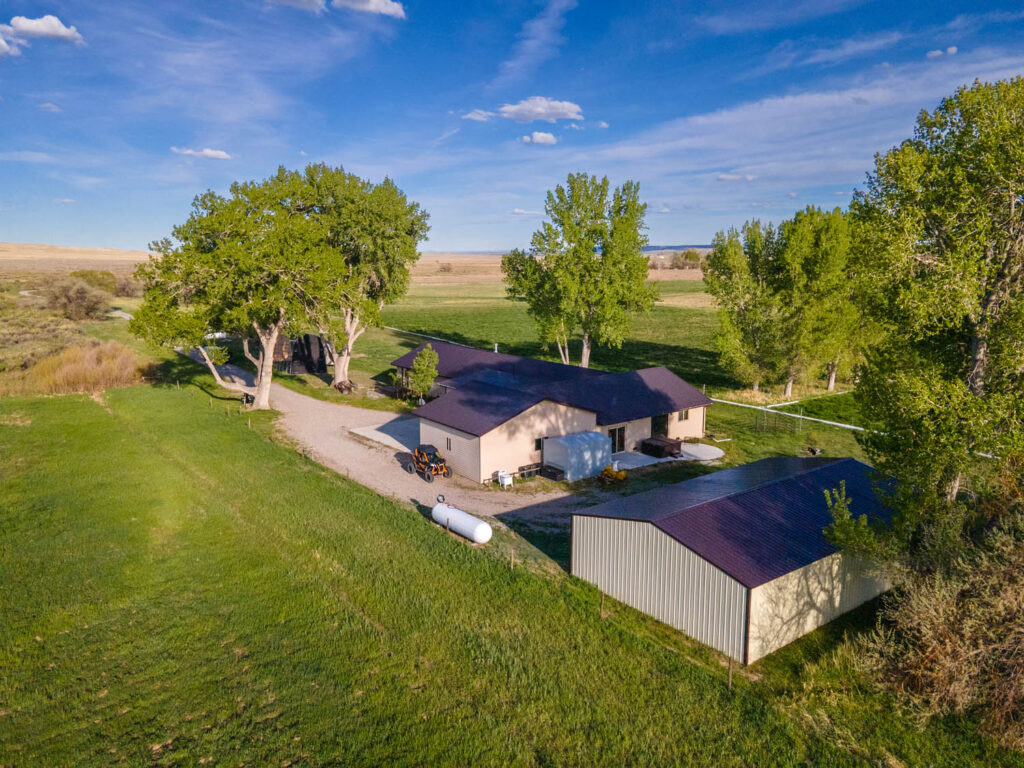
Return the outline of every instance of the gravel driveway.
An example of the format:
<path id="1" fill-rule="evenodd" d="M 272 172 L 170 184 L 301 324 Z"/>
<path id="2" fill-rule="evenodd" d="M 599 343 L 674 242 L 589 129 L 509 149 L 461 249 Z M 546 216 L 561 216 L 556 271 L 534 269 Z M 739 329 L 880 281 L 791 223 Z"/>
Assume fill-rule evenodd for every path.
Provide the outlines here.
<path id="1" fill-rule="evenodd" d="M 409 452 L 384 445 L 352 432 L 384 427 L 383 432 L 396 434 L 393 423 L 397 417 L 382 412 L 319 400 L 293 391 L 278 384 L 271 384 L 271 406 L 281 414 L 276 424 L 315 461 L 384 495 L 430 508 L 439 494 L 444 494 L 450 503 L 472 514 L 489 518 L 503 526 L 502 519 L 546 526 L 567 525 L 571 511 L 603 501 L 604 494 L 593 491 L 582 497 L 562 492 L 517 493 L 485 487 L 456 476 L 429 484 L 417 475 L 410 475 L 403 468 Z M 218 366 L 223 376 L 252 383 L 254 374 L 232 365 Z M 407 430 L 399 430 L 397 437 L 407 440 Z"/>

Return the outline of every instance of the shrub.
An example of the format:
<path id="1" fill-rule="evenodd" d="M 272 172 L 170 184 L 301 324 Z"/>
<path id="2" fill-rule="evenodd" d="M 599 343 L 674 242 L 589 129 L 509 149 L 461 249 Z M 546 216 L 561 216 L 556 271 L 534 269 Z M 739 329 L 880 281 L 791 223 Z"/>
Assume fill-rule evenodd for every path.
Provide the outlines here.
<path id="1" fill-rule="evenodd" d="M 136 298 L 142 296 L 142 284 L 136 280 L 129 274 L 122 274 L 117 277 L 115 295 L 119 297 L 127 297 Z"/>
<path id="2" fill-rule="evenodd" d="M 34 305 L 29 300 L 21 299 L 16 300 L 0 295 L 0 372 L 27 368 L 42 359 L 57 353 L 82 336 L 81 330 L 72 322 Z"/>
<path id="3" fill-rule="evenodd" d="M 439 268 L 439 272 L 444 273 L 453 273 L 454 269 L 452 264 L 448 262 L 445 262 L 440 264 Z"/>
<path id="4" fill-rule="evenodd" d="M 0 395 L 32 395 L 86 393 L 96 393 L 110 387 L 126 386 L 139 383 L 144 379 L 135 353 L 117 342 L 111 341 L 87 347 L 70 347 L 58 354 L 44 359 L 26 370 L 0 377 Z"/>
<path id="5" fill-rule="evenodd" d="M 112 271 L 101 270 L 78 270 L 70 273 L 70 277 L 76 278 L 94 287 L 111 294 L 115 293 L 117 289 L 117 278 Z"/>
<path id="6" fill-rule="evenodd" d="M 103 317 L 109 305 L 110 294 L 96 288 L 77 278 L 63 278 L 49 285 L 46 289 L 46 297 L 47 307 L 58 311 L 67 318 L 73 320 L 79 320 Z"/>
<path id="7" fill-rule="evenodd" d="M 422 397 L 429 393 L 437 376 L 437 366 L 439 359 L 438 355 L 428 343 L 418 354 L 414 360 L 408 376 L 408 389 L 414 396 Z"/>
<path id="8" fill-rule="evenodd" d="M 677 252 L 672 255 L 671 265 L 673 269 L 691 269 L 698 268 L 702 261 L 702 255 L 696 249 L 688 249 L 682 252 Z"/>

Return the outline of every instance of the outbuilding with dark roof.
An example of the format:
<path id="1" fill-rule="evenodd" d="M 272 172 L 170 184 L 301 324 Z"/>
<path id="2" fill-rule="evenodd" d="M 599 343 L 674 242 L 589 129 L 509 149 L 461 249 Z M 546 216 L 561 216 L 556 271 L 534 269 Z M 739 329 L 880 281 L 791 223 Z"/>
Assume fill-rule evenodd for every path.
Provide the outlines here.
<path id="1" fill-rule="evenodd" d="M 854 514 L 887 520 L 888 512 L 875 494 L 871 468 L 853 459 L 780 457 L 765 459 L 581 510 L 572 519 L 571 571 L 616 598 L 675 627 L 743 663 L 751 663 L 880 594 L 888 586 L 861 563 L 839 553 L 823 533 L 831 521 L 825 493 L 843 486 Z"/>

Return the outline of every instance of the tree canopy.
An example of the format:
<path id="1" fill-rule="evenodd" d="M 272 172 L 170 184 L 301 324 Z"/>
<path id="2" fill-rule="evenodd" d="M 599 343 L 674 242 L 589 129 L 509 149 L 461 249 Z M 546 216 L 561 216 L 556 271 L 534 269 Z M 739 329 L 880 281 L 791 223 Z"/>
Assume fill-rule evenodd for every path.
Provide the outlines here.
<path id="1" fill-rule="evenodd" d="M 159 344 L 179 345 L 194 348 L 221 385 L 252 395 L 255 408 L 268 408 L 274 349 L 279 336 L 289 325 L 302 329 L 330 282 L 331 258 L 320 222 L 304 214 L 307 203 L 302 173 L 282 169 L 262 182 L 233 183 L 226 197 L 209 191 L 196 197 L 188 220 L 174 228 L 171 236 L 150 245 L 156 256 L 138 268 L 137 275 L 144 286 L 144 299 L 130 326 L 133 332 Z M 214 364 L 219 355 L 207 348 L 207 340 L 218 332 L 245 338 L 245 353 L 257 368 L 254 387 L 222 379 Z M 260 349 L 254 354 L 250 352 L 247 339 L 256 336 Z"/>
<path id="2" fill-rule="evenodd" d="M 582 174 L 570 174 L 565 186 L 560 185 L 547 193 L 545 211 L 548 220 L 533 235 L 529 253 L 516 249 L 502 259 L 502 268 L 509 296 L 526 302 L 543 340 L 555 343 L 563 362 L 570 363 L 569 341 L 579 333 L 582 343 L 580 366 L 588 367 L 593 344 L 619 347 L 630 331 L 634 315 L 653 306 L 657 294 L 647 285 L 648 261 L 642 251 L 647 242 L 644 220 L 646 205 L 639 200 L 639 186 L 631 180 L 609 193 L 609 179 Z"/>

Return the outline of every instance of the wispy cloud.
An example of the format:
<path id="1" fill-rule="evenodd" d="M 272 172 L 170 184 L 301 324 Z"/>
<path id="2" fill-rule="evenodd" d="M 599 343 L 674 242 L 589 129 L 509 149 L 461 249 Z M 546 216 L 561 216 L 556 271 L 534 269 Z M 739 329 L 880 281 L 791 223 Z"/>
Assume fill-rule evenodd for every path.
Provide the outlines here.
<path id="1" fill-rule="evenodd" d="M 322 13 L 326 11 L 326 0 L 270 0 L 272 3 L 291 7 L 303 10 L 311 11 L 315 13 Z"/>
<path id="2" fill-rule="evenodd" d="M 63 111 L 62 108 L 55 104 L 50 102 L 43 102 L 38 105 L 38 108 L 43 111 L 54 113 L 59 113 Z"/>
<path id="3" fill-rule="evenodd" d="M 533 211 L 520 208 L 517 207 L 512 209 L 508 214 L 515 216 L 538 216 L 542 214 L 538 211 Z"/>
<path id="4" fill-rule="evenodd" d="M 202 158 L 226 160 L 231 159 L 231 155 L 225 151 L 216 149 L 206 148 L 199 150 L 188 148 L 181 148 L 173 146 L 169 149 L 176 154 Z"/>
<path id="5" fill-rule="evenodd" d="M 741 7 L 731 7 L 726 11 L 698 16 L 696 20 L 698 24 L 714 34 L 729 35 L 783 28 L 846 11 L 863 3 L 866 0 L 797 0 L 793 2 L 782 0 L 760 0 Z"/>
<path id="6" fill-rule="evenodd" d="M 521 80 L 534 72 L 546 61 L 553 57 L 564 40 L 561 32 L 564 27 L 566 14 L 577 6 L 577 0 L 549 0 L 541 13 L 524 24 L 519 34 L 517 42 L 509 58 L 501 63 L 497 77 L 491 84 L 495 88 L 505 86 Z"/>
<path id="7" fill-rule="evenodd" d="M 930 59 L 934 59 L 946 56 L 953 56 L 957 54 L 958 50 L 957 46 L 950 46 L 944 49 L 939 49 L 931 50 L 926 53 L 926 58 Z"/>
<path id="8" fill-rule="evenodd" d="M 493 118 L 496 113 L 480 109 L 475 109 L 462 115 L 461 118 L 464 119 L 479 122 L 485 122 Z"/>
<path id="9" fill-rule="evenodd" d="M 333 0 L 332 5 L 337 8 L 342 8 L 374 14 L 382 15 L 400 19 L 406 18 L 405 10 L 402 4 L 393 0 Z"/>
<path id="10" fill-rule="evenodd" d="M 546 132 L 535 131 L 530 134 L 521 137 L 520 141 L 525 144 L 546 145 L 548 146 L 556 144 L 558 140 L 552 133 Z"/>
<path id="11" fill-rule="evenodd" d="M 833 65 L 890 48 L 904 40 L 906 36 L 899 31 L 885 31 L 866 36 L 857 36 L 838 41 L 823 42 L 813 39 L 802 41 L 785 40 L 777 45 L 767 56 L 763 64 L 750 72 L 748 76 L 758 76 L 794 67 Z"/>
<path id="12" fill-rule="evenodd" d="M 517 103 L 502 105 L 498 111 L 502 117 L 523 123 L 538 121 L 554 122 L 560 119 L 577 120 L 583 120 L 583 114 L 579 105 L 569 101 L 559 101 L 539 96 L 532 96 Z"/>
<path id="13" fill-rule="evenodd" d="M 19 151 L 0 151 L 0 161 L 7 162 L 38 163 L 55 163 L 56 159 L 52 155 L 42 152 L 21 150 Z"/>
<path id="14" fill-rule="evenodd" d="M 77 200 L 70 198 L 55 198 L 51 200 L 55 204 L 63 205 L 67 205 L 74 204 Z"/>
<path id="15" fill-rule="evenodd" d="M 721 182 L 738 181 L 744 181 L 751 182 L 756 180 L 757 176 L 752 174 L 728 173 L 718 173 L 716 176 L 716 180 Z"/>

